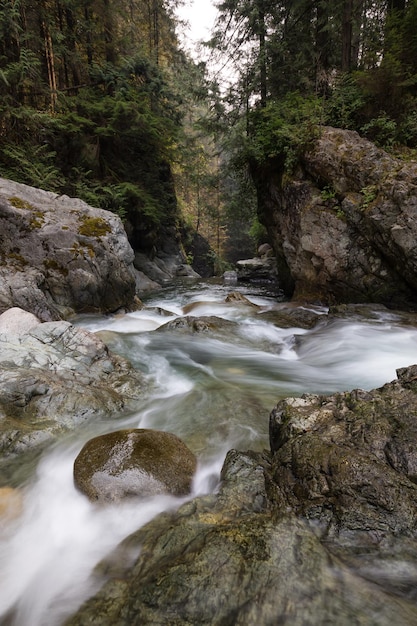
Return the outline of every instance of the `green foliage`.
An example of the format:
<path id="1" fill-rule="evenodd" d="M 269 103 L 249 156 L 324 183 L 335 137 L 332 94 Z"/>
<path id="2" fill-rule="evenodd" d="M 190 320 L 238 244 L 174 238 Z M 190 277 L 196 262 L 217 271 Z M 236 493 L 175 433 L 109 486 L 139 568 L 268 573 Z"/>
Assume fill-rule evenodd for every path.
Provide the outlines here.
<path id="1" fill-rule="evenodd" d="M 359 79 L 360 73 L 354 74 L 342 74 L 336 81 L 324 103 L 325 120 L 328 125 L 343 128 L 351 129 L 357 127 L 358 121 L 363 111 L 366 101 L 366 96 L 359 83 Z"/>
<path id="2" fill-rule="evenodd" d="M 93 205 L 113 211 L 147 236 L 158 237 L 162 229 L 176 223 L 177 209 L 170 167 L 176 157 L 178 128 L 181 122 L 178 97 L 166 65 L 169 55 L 176 55 L 172 18 L 168 16 L 170 3 L 155 3 L 151 20 L 146 1 L 129 3 L 129 19 L 125 20 L 127 7 L 125 2 L 99 3 L 60 0 L 56 3 L 34 3 L 27 0 L 7 0 L 0 4 L 0 128 L 0 175 L 31 185 L 81 198 Z"/>
<path id="3" fill-rule="evenodd" d="M 62 189 L 64 182 L 62 174 L 56 166 L 55 162 L 56 154 L 46 145 L 33 145 L 29 143 L 19 145 L 7 143 L 0 148 L 0 170 L 3 177 L 8 178 L 40 188 L 56 191 Z"/>
<path id="4" fill-rule="evenodd" d="M 361 208 L 365 210 L 373 203 L 376 198 L 378 193 L 377 189 L 375 185 L 370 185 L 361 189 L 361 194 L 363 195 L 363 199 L 362 203 Z"/>
<path id="5" fill-rule="evenodd" d="M 401 144 L 408 147 L 417 148 L 417 100 L 413 100 L 413 104 L 410 104 L 409 109 L 399 121 L 398 128 L 398 139 Z"/>
<path id="6" fill-rule="evenodd" d="M 376 118 L 372 119 L 360 129 L 363 135 L 370 139 L 379 146 L 384 147 L 388 147 L 394 144 L 397 134 L 397 126 L 396 122 L 383 112 Z"/>
<path id="7" fill-rule="evenodd" d="M 250 235 L 256 243 L 257 247 L 261 243 L 267 239 L 267 232 L 265 226 L 259 222 L 259 218 L 255 217 L 252 222 L 249 232 Z"/>
<path id="8" fill-rule="evenodd" d="M 335 199 L 336 197 L 336 191 L 332 188 L 328 186 L 325 186 L 321 192 L 321 198 L 324 202 Z"/>
<path id="9" fill-rule="evenodd" d="M 298 160 L 300 153 L 307 148 L 319 133 L 318 126 L 322 118 L 322 108 L 321 101 L 314 96 L 309 98 L 303 97 L 298 93 L 290 93 L 280 101 L 271 103 L 266 107 L 255 110 L 250 117 L 251 130 L 248 143 L 248 154 L 250 159 L 254 159 L 257 163 L 262 163 L 269 159 L 278 159 L 285 170 L 292 171 Z"/>

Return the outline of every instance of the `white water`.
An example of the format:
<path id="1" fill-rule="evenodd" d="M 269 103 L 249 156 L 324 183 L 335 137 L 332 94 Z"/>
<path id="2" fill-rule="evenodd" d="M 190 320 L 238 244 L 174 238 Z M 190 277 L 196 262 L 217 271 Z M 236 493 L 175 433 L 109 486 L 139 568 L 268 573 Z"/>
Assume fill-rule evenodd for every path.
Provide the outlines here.
<path id="1" fill-rule="evenodd" d="M 23 508 L 20 517 L 0 526 L 0 624 L 6 622 L 6 614 L 13 609 L 13 615 L 6 623 L 16 626 L 57 626 L 95 590 L 91 573 L 96 564 L 124 538 L 161 511 L 178 506 L 183 500 L 165 496 L 98 508 L 74 489 L 72 475 L 73 461 L 86 440 L 100 433 L 128 426 L 157 428 L 173 432 L 180 436 L 199 457 L 199 466 L 192 496 L 215 490 L 225 454 L 231 447 L 261 449 L 268 446 L 268 414 L 280 397 L 308 392 L 325 393 L 359 387 L 370 390 L 394 379 L 396 368 L 417 363 L 417 329 L 402 325 L 394 314 L 382 314 L 374 321 L 336 319 L 311 330 L 279 328 L 259 318 L 257 309 L 223 303 L 230 288 L 208 284 L 176 290 L 169 289 L 149 299 L 145 310 L 127 315 L 108 318 L 90 317 L 80 318 L 76 323 L 100 334 L 112 349 L 125 355 L 155 383 L 152 395 L 145 399 L 136 413 L 91 425 L 53 447 L 41 458 L 32 477 L 22 486 Z M 192 315 L 214 315 L 237 322 L 235 329 L 215 336 L 205 332 L 194 334 L 156 331 L 162 324 L 183 314 L 183 306 L 192 302 L 202 302 L 192 310 Z M 275 300 L 258 291 L 247 294 L 251 301 L 264 308 L 272 306 Z M 168 314 L 159 312 L 156 307 L 162 307 Z"/>

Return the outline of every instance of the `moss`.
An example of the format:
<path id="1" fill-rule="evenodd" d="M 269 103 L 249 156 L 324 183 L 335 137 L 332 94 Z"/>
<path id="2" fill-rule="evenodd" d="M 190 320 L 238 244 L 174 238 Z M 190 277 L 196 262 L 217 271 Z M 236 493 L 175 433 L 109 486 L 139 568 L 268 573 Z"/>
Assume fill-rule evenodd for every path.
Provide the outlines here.
<path id="1" fill-rule="evenodd" d="M 8 254 L 8 259 L 16 262 L 17 264 L 22 265 L 27 265 L 27 261 L 26 260 L 23 256 L 16 252 L 13 252 L 13 251 Z"/>
<path id="2" fill-rule="evenodd" d="M 62 275 L 67 276 L 68 274 L 68 269 L 59 265 L 57 261 L 53 259 L 45 259 L 43 263 L 46 269 L 56 270 L 57 271 L 61 273 Z"/>
<path id="3" fill-rule="evenodd" d="M 80 216 L 81 223 L 78 230 L 79 234 L 92 237 L 101 237 L 111 232 L 111 228 L 107 221 L 103 218 L 97 217 Z"/>
<path id="4" fill-rule="evenodd" d="M 96 255 L 93 246 L 87 244 L 85 245 L 80 245 L 78 242 L 74 242 L 73 246 L 70 250 L 74 256 L 75 258 L 80 257 L 84 259 L 86 259 L 88 255 L 90 259 L 95 257 Z"/>
<path id="5" fill-rule="evenodd" d="M 42 227 L 45 221 L 44 213 L 42 211 L 38 210 L 33 212 L 30 224 L 31 229 L 37 229 Z"/>
<path id="6" fill-rule="evenodd" d="M 34 210 L 34 207 L 28 202 L 16 196 L 14 196 L 9 198 L 10 205 L 11 204 L 16 208 L 22 209 L 33 210 Z"/>

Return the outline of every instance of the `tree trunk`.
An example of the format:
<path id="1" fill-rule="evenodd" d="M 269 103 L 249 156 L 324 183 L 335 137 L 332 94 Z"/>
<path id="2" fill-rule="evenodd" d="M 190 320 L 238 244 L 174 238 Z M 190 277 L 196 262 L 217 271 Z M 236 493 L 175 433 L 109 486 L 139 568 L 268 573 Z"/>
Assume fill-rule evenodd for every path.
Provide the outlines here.
<path id="1" fill-rule="evenodd" d="M 352 25 L 353 21 L 353 0 L 345 0 L 343 5 L 342 24 L 342 55 L 341 68 L 343 72 L 350 72 L 352 65 L 352 43 L 353 29 Z"/>
<path id="2" fill-rule="evenodd" d="M 48 81 L 50 92 L 50 106 L 51 112 L 54 112 L 56 108 L 57 98 L 57 86 L 53 45 L 48 25 L 44 20 L 42 20 L 41 27 L 44 43 L 45 57 L 48 77 Z"/>
<path id="3" fill-rule="evenodd" d="M 329 18 L 328 7 L 319 2 L 316 8 L 316 15 L 317 19 L 316 24 L 316 32 L 315 36 L 316 42 L 316 93 L 319 95 L 326 95 L 328 92 L 329 48 L 330 47 L 328 26 L 329 22 Z"/>
<path id="4" fill-rule="evenodd" d="M 262 107 L 266 107 L 267 101 L 267 74 L 266 51 L 266 37 L 265 14 L 263 8 L 259 5 L 258 16 L 259 40 L 259 53 L 260 75 L 260 102 Z"/>

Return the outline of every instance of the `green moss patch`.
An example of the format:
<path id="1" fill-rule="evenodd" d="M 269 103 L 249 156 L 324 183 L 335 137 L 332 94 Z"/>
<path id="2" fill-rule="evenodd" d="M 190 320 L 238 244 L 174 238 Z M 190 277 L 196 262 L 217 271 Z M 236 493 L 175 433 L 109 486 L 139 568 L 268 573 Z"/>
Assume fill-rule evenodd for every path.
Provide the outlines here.
<path id="1" fill-rule="evenodd" d="M 97 217 L 80 216 L 81 223 L 78 230 L 79 234 L 92 237 L 101 237 L 111 232 L 111 227 L 105 219 Z"/>
<path id="2" fill-rule="evenodd" d="M 11 204 L 16 208 L 29 210 L 33 210 L 36 208 L 28 202 L 16 196 L 13 196 L 8 199 L 10 203 Z"/>

